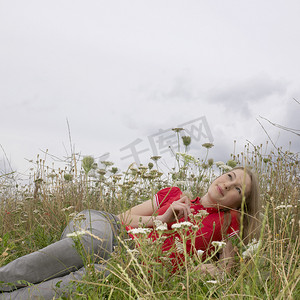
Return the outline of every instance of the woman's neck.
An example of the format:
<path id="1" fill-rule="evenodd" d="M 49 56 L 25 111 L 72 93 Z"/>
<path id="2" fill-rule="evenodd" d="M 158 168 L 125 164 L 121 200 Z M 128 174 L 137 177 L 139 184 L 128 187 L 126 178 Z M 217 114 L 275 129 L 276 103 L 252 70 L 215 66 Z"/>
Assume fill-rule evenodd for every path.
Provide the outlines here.
<path id="1" fill-rule="evenodd" d="M 213 199 L 210 198 L 207 192 L 202 198 L 201 196 L 201 204 L 205 207 L 215 207 L 215 203 L 214 203 Z"/>

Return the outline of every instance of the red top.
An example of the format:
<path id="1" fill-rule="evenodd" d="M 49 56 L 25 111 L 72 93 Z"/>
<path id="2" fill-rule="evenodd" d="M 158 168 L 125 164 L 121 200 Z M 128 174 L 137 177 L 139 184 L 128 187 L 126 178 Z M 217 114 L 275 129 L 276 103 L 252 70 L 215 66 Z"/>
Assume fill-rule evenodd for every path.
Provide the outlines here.
<path id="1" fill-rule="evenodd" d="M 196 216 L 200 211 L 204 210 L 209 214 L 201 220 L 202 227 L 193 231 L 191 227 L 187 229 L 185 234 L 186 238 L 186 248 L 188 253 L 193 254 L 196 250 L 201 250 L 205 251 L 202 256 L 203 260 L 214 248 L 211 243 L 214 241 L 223 241 L 221 227 L 224 220 L 224 211 L 221 211 L 216 208 L 204 207 L 200 202 L 200 197 L 191 200 L 191 209 L 195 210 L 191 213 Z M 182 264 L 184 256 L 180 252 L 180 245 L 178 248 L 178 243 L 182 243 L 182 239 L 180 235 L 176 230 L 172 229 L 171 233 L 170 231 L 163 234 L 166 238 L 162 246 L 163 251 L 171 250 L 170 258 L 172 258 L 172 265 L 176 268 L 176 264 Z M 183 192 L 177 187 L 170 187 L 160 190 L 155 196 L 156 203 L 158 208 L 156 212 L 158 215 L 162 215 L 174 201 L 179 200 Z M 226 233 L 230 237 L 238 233 L 239 229 L 239 218 L 238 213 L 234 211 L 230 211 L 231 217 L 231 222 Z M 154 228 L 148 237 L 154 240 L 158 238 L 158 233 Z M 197 221 L 188 218 L 189 222 L 193 223 L 193 225 L 197 225 Z M 128 231 L 133 228 L 127 225 L 126 230 Z M 168 229 L 171 229 L 172 224 L 177 223 L 175 222 L 168 225 Z M 192 238 L 195 239 L 194 245 L 192 248 Z M 186 221 L 182 218 L 179 221 L 179 223 Z M 135 235 L 129 234 L 133 239 Z"/>

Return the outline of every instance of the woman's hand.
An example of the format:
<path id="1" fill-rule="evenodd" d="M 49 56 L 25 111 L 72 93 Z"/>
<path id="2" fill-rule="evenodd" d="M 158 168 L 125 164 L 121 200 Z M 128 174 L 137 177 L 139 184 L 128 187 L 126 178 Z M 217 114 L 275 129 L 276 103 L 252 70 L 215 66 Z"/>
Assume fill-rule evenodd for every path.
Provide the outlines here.
<path id="1" fill-rule="evenodd" d="M 191 201 L 187 196 L 183 196 L 178 200 L 173 202 L 169 207 L 164 214 L 157 217 L 157 219 L 161 220 L 163 222 L 168 224 L 174 222 L 176 222 L 183 217 L 184 217 L 186 221 L 188 219 L 188 215 L 194 210 L 190 208 L 191 202 Z"/>

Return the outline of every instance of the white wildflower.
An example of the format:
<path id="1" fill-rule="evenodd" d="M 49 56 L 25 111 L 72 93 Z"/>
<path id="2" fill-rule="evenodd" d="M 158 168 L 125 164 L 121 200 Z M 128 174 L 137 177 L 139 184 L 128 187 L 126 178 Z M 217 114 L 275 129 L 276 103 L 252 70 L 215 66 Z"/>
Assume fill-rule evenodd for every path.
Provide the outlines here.
<path id="1" fill-rule="evenodd" d="M 40 210 L 37 209 L 33 210 L 33 212 L 34 214 L 38 214 L 40 212 L 38 211 Z"/>
<path id="2" fill-rule="evenodd" d="M 78 231 L 71 233 L 67 234 L 67 237 L 71 238 L 75 238 L 80 237 L 80 236 L 85 234 L 85 231 Z"/>
<path id="3" fill-rule="evenodd" d="M 218 161 L 214 163 L 216 164 L 215 165 L 218 167 L 222 166 L 220 165 L 224 165 L 226 164 L 222 161 Z"/>
<path id="4" fill-rule="evenodd" d="M 204 251 L 199 249 L 198 251 L 197 249 L 197 255 L 201 257 L 203 255 Z"/>
<path id="5" fill-rule="evenodd" d="M 221 249 L 221 248 L 225 247 L 226 243 L 222 241 L 213 241 L 212 244 L 213 246 L 219 249 Z"/>
<path id="6" fill-rule="evenodd" d="M 76 216 L 77 214 L 77 212 L 74 212 L 70 214 L 69 217 L 72 218 Z"/>
<path id="7" fill-rule="evenodd" d="M 183 221 L 185 222 L 176 223 L 171 226 L 171 228 L 177 230 L 175 229 L 179 229 L 183 228 L 187 229 L 192 226 L 194 225 L 192 223 L 188 221 Z"/>
<path id="8" fill-rule="evenodd" d="M 156 230 L 159 231 L 163 231 L 168 230 L 167 224 L 165 223 L 164 223 L 161 225 L 156 227 Z"/>
<path id="9" fill-rule="evenodd" d="M 195 225 L 193 225 L 192 228 L 193 231 L 196 232 L 199 230 L 199 226 Z"/>
<path id="10" fill-rule="evenodd" d="M 177 230 L 175 229 L 180 229 L 181 227 L 181 223 L 176 223 L 172 225 L 171 228 Z"/>
<path id="11" fill-rule="evenodd" d="M 154 220 L 154 223 L 157 231 L 161 231 L 168 230 L 167 223 L 164 223 L 160 220 L 156 220 L 158 219 Z"/>
<path id="12" fill-rule="evenodd" d="M 68 207 L 62 208 L 61 211 L 63 212 L 68 211 L 74 208 L 74 206 L 70 206 Z"/>
<path id="13" fill-rule="evenodd" d="M 225 171 L 228 172 L 226 171 L 231 171 L 232 169 L 233 168 L 227 165 L 223 164 L 223 165 L 218 166 Z"/>
<path id="14" fill-rule="evenodd" d="M 153 222 L 156 227 L 161 226 L 163 223 L 161 220 L 155 219 L 154 218 Z"/>
<path id="15" fill-rule="evenodd" d="M 210 281 L 206 281 L 206 283 L 217 284 L 219 282 L 215 280 L 208 280 Z"/>
<path id="16" fill-rule="evenodd" d="M 77 214 L 76 215 L 73 219 L 74 222 L 79 222 L 86 219 L 86 218 L 85 214 L 81 213 Z"/>
<path id="17" fill-rule="evenodd" d="M 210 214 L 205 210 L 201 210 L 196 214 L 194 216 L 195 220 L 201 220 L 202 218 L 207 216 L 208 215 Z"/>
<path id="18" fill-rule="evenodd" d="M 242 257 L 245 259 L 246 258 L 250 258 L 255 254 L 259 247 L 260 246 L 260 242 L 257 242 L 256 239 L 253 239 L 251 243 L 249 243 L 248 248 L 242 253 Z"/>
<path id="19" fill-rule="evenodd" d="M 151 229 L 149 228 L 134 228 L 130 230 L 129 229 L 128 233 L 135 234 L 147 234 L 151 232 Z"/>
<path id="20" fill-rule="evenodd" d="M 188 221 L 183 221 L 185 222 L 181 222 L 182 227 L 185 227 L 183 228 L 188 229 L 190 227 L 194 225 L 192 223 Z"/>
<path id="21" fill-rule="evenodd" d="M 280 205 L 276 207 L 275 210 L 277 210 L 290 208 L 294 207 L 291 205 Z"/>

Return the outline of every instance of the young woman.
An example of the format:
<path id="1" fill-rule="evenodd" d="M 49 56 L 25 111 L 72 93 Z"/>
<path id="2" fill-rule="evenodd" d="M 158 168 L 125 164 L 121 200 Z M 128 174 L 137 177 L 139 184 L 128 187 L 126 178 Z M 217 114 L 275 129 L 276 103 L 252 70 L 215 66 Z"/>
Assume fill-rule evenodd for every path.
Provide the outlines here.
<path id="1" fill-rule="evenodd" d="M 167 188 L 160 191 L 151 199 L 117 216 L 109 213 L 92 210 L 85 210 L 71 221 L 63 232 L 61 240 L 43 249 L 20 258 L 0 268 L 0 282 L 9 283 L 14 285 L 2 284 L 0 299 L 25 299 L 33 297 L 42 297 L 46 299 L 52 299 L 54 295 L 61 295 L 68 284 L 72 280 L 81 279 L 85 272 L 83 258 L 74 247 L 74 241 L 69 235 L 82 230 L 80 238 L 83 249 L 82 253 L 86 253 L 94 256 L 95 267 L 99 270 L 105 270 L 105 264 L 99 264 L 99 258 L 106 260 L 116 244 L 116 237 L 120 230 L 120 220 L 125 225 L 128 232 L 134 238 L 132 229 L 142 225 L 153 229 L 148 237 L 156 240 L 157 236 L 155 225 L 156 221 L 167 224 L 168 229 L 172 229 L 172 225 L 188 221 L 193 224 L 194 216 L 205 213 L 202 222 L 202 227 L 195 232 L 191 229 L 186 231 L 186 249 L 190 253 L 200 250 L 204 251 L 203 259 L 212 252 L 214 241 L 223 241 L 227 244 L 220 255 L 221 267 L 230 271 L 234 256 L 233 246 L 230 240 L 233 236 L 238 234 L 240 225 L 240 210 L 244 195 L 243 239 L 246 243 L 252 238 L 258 228 L 259 198 L 256 178 L 248 168 L 238 167 L 217 178 L 210 186 L 207 192 L 202 198 L 190 199 L 186 196 L 176 187 Z M 175 241 L 182 241 L 179 233 L 175 230 L 171 233 L 165 233 L 166 237 L 162 247 L 162 251 L 169 251 L 174 270 L 183 263 L 184 257 L 176 250 Z M 205 272 L 214 274 L 220 270 L 212 264 L 201 264 L 201 269 Z M 192 234 L 196 242 L 193 246 L 191 242 Z M 28 288 L 26 282 L 33 284 Z M 20 289 L 14 291 L 15 287 Z"/>

